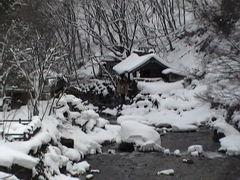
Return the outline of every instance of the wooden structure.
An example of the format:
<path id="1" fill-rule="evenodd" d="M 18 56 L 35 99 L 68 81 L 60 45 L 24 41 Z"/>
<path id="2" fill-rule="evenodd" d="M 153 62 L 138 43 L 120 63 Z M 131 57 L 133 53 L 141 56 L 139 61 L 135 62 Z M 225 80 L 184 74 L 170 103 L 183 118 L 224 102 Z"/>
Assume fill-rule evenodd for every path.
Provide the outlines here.
<path id="1" fill-rule="evenodd" d="M 124 74 L 128 76 L 129 77 L 133 76 L 132 77 L 136 79 L 141 79 L 148 78 L 146 79 L 153 78 L 160 78 L 167 82 L 171 82 L 179 80 L 184 78 L 184 75 L 177 71 L 172 68 L 171 67 L 171 66 L 158 56 L 156 54 L 152 53 L 145 54 L 141 52 L 140 54 L 138 53 L 133 53 L 127 58 L 118 64 L 113 67 L 113 69 L 116 73 L 120 75 Z"/>
<path id="2" fill-rule="evenodd" d="M 30 93 L 33 93 L 33 91 L 29 89 L 17 88 L 12 87 L 10 88 L 6 88 L 5 91 L 5 99 L 4 97 L 2 106 L 7 103 L 10 108 L 11 106 L 11 109 L 19 108 L 20 107 L 27 104 L 29 99 L 30 99 Z M 1 110 L 3 108 L 1 107 L 0 107 Z"/>
<path id="3" fill-rule="evenodd" d="M 29 137 L 32 137 L 28 134 L 24 133 L 8 133 L 10 132 L 4 133 L 2 130 L 1 135 L 1 136 L 6 138 L 7 140 L 12 141 L 18 140 L 20 141 L 24 141 L 29 139 Z M 0 126 L 3 126 L 7 124 L 8 123 L 18 123 L 23 125 L 27 125 L 32 121 L 28 119 L 24 119 L 12 120 L 8 119 L 6 120 L 1 120 L 0 122 Z"/>
<path id="4" fill-rule="evenodd" d="M 115 72 L 114 70 L 113 72 L 113 67 L 122 61 L 120 59 L 113 56 L 103 56 L 101 62 L 102 62 L 104 67 L 110 74 L 114 74 Z M 100 66 L 100 68 L 101 74 L 104 75 L 105 73 L 101 68 Z"/>

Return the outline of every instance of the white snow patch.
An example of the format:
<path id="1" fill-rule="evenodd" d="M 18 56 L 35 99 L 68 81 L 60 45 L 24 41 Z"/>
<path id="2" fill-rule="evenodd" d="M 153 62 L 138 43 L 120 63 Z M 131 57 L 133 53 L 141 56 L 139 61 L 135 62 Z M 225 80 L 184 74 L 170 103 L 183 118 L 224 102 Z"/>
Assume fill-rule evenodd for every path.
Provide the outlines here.
<path id="1" fill-rule="evenodd" d="M 181 153 L 179 149 L 177 149 L 174 151 L 174 155 L 177 156 L 181 156 Z"/>
<path id="2" fill-rule="evenodd" d="M 173 169 L 168 169 L 166 170 L 158 171 L 157 174 L 158 176 L 163 175 L 174 175 L 174 173 L 175 173 Z"/>
<path id="3" fill-rule="evenodd" d="M 188 147 L 188 153 L 196 152 L 201 153 L 203 153 L 203 149 L 202 145 L 192 145 Z"/>
<path id="4" fill-rule="evenodd" d="M 18 151 L 18 149 L 14 149 L 12 148 L 2 141 L 1 143 L 0 141 L 0 166 L 7 167 L 9 168 L 10 167 L 14 164 L 16 164 L 20 166 L 22 166 L 26 168 L 31 169 L 37 164 L 39 160 L 36 158 L 34 158 L 22 152 Z"/>
<path id="5" fill-rule="evenodd" d="M 88 169 L 89 171 L 90 166 L 88 162 L 86 161 L 82 161 L 82 162 L 71 164 L 73 163 L 69 162 L 68 163 L 66 168 L 68 172 L 69 171 L 72 175 L 84 174 Z"/>
<path id="6" fill-rule="evenodd" d="M 195 125 L 189 124 L 177 123 L 173 123 L 172 126 L 172 131 L 177 132 L 181 132 L 194 131 L 198 130 L 198 127 Z"/>
<path id="7" fill-rule="evenodd" d="M 3 180 L 20 180 L 14 175 L 3 172 L 0 171 L 0 179 Z"/>
<path id="8" fill-rule="evenodd" d="M 135 143 L 137 147 L 138 146 L 141 148 L 139 149 L 143 151 L 156 150 L 160 150 L 161 148 L 161 144 L 160 135 L 154 129 L 154 128 L 144 124 L 133 121 L 125 121 L 121 123 L 121 133 L 120 131 L 121 136 L 121 140 L 124 142 L 131 143 Z"/>
<path id="9" fill-rule="evenodd" d="M 170 150 L 168 149 L 164 149 L 163 153 L 166 155 L 170 155 Z"/>
<path id="10" fill-rule="evenodd" d="M 239 131 L 237 131 L 234 127 L 222 120 L 222 122 L 221 120 L 217 121 L 214 123 L 213 124 L 213 128 L 218 130 L 217 131 L 219 134 L 220 132 L 224 134 L 225 136 L 236 135 L 240 135 Z"/>
<path id="11" fill-rule="evenodd" d="M 226 154 L 231 155 L 240 155 L 240 135 L 231 135 L 226 137 L 225 137 L 221 139 L 220 138 L 220 142 L 221 146 L 219 150 L 223 150 L 226 151 Z"/>
<path id="12" fill-rule="evenodd" d="M 109 115 L 116 116 L 118 111 L 115 107 L 115 109 L 106 108 L 106 109 L 102 111 L 104 113 Z"/>

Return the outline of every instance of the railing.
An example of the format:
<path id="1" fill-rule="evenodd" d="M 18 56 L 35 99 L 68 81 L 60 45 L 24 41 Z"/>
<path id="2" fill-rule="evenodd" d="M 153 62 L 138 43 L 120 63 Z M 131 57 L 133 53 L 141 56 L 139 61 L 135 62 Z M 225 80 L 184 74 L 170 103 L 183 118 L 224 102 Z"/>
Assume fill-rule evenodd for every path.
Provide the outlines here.
<path id="1" fill-rule="evenodd" d="M 140 81 L 150 82 L 154 82 L 163 81 L 163 79 L 161 78 L 134 78 L 135 80 Z"/>
<path id="2" fill-rule="evenodd" d="M 32 120 L 20 119 L 18 120 L 0 120 L 0 125 L 4 125 L 4 123 L 8 123 L 13 122 L 13 123 L 17 122 L 24 125 L 28 125 L 31 121 Z"/>
<path id="3" fill-rule="evenodd" d="M 7 140 L 12 141 L 14 140 L 25 141 L 29 139 L 31 139 L 29 138 L 33 136 L 38 132 L 33 132 L 33 134 L 25 133 L 27 132 L 19 133 L 6 133 L 2 131 L 1 134 L 3 138 L 4 136 Z M 9 120 L 9 119 L 7 120 L 0 120 L 0 126 L 2 126 L 6 123 L 18 123 L 23 125 L 27 125 L 32 121 L 28 119 Z M 36 130 L 39 131 L 39 130 L 40 129 Z"/>

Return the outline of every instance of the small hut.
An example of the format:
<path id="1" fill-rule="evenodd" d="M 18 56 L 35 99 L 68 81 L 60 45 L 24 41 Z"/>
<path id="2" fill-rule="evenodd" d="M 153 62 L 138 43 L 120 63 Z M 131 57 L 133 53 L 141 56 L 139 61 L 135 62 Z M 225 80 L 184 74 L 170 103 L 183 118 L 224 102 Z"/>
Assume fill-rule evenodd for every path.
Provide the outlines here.
<path id="1" fill-rule="evenodd" d="M 142 53 L 141 54 L 137 53 L 132 53 L 131 55 L 124 60 L 113 67 L 113 69 L 116 73 L 120 75 L 123 74 L 128 74 L 129 77 L 132 76 L 136 79 L 155 79 L 157 78 L 162 79 L 167 82 L 171 82 L 179 80 L 184 78 L 184 75 L 179 72 L 173 68 L 167 63 L 162 59 L 160 57 L 153 53 L 146 54 Z"/>

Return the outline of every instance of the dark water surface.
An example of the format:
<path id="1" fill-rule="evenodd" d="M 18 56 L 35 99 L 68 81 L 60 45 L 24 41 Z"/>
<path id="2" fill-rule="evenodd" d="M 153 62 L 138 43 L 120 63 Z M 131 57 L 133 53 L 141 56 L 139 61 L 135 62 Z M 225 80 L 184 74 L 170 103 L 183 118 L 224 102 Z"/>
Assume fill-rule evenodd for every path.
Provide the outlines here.
<path id="1" fill-rule="evenodd" d="M 202 127 L 199 132 L 185 133 L 174 133 L 170 132 L 161 137 L 163 147 L 169 148 L 172 153 L 175 149 L 179 149 L 184 155 L 177 157 L 173 155 L 165 155 L 160 152 L 134 152 L 130 153 L 124 152 L 119 152 L 116 144 L 103 147 L 103 154 L 92 155 L 87 157 L 86 159 L 90 164 L 92 169 L 99 169 L 102 173 L 95 174 L 93 179 L 100 180 L 173 180 L 240 180 L 240 157 L 228 157 L 217 152 L 219 145 L 212 140 L 212 131 Z M 199 144 L 203 146 L 205 152 L 203 157 L 192 157 L 186 153 L 189 145 Z M 156 176 L 157 172 L 166 169 L 174 169 L 175 173 L 173 176 Z M 185 158 L 193 160 L 193 164 L 188 164 L 181 162 Z M 116 149 L 116 154 L 109 154 L 107 149 Z"/>

